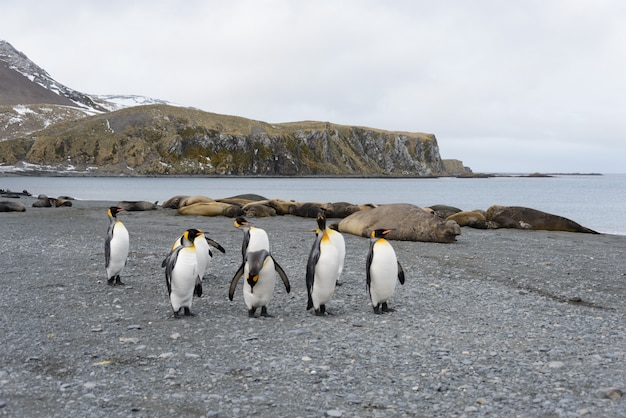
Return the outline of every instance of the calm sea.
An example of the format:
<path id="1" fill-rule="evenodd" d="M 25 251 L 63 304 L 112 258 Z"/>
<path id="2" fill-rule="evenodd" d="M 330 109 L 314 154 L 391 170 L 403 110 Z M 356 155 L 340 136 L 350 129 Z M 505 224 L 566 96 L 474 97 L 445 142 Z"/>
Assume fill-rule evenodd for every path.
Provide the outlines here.
<path id="1" fill-rule="evenodd" d="M 101 200 L 112 201 L 127 200 L 164 201 L 175 195 L 204 195 L 213 198 L 219 198 L 248 193 L 287 200 L 328 202 L 345 201 L 356 204 L 369 203 L 412 203 L 423 207 L 438 204 L 455 206 L 464 210 L 485 209 L 494 204 L 529 207 L 566 217 L 599 232 L 626 235 L 626 174 L 605 175 L 567 175 L 544 178 L 512 177 L 473 178 L 390 179 L 335 178 L 179 178 L 89 177 L 0 177 L 0 188 L 15 191 L 29 190 L 33 195 L 44 194 L 53 197 L 64 195 L 86 200 Z"/>

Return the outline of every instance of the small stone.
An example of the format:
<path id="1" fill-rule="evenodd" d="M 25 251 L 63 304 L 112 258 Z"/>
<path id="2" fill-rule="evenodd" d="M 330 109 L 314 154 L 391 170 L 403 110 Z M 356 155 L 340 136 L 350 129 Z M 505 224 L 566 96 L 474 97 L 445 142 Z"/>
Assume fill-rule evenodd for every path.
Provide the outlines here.
<path id="1" fill-rule="evenodd" d="M 181 334 L 177 332 L 170 335 L 170 337 L 171 339 L 176 340 L 180 338 L 181 336 Z"/>
<path id="2" fill-rule="evenodd" d="M 101 326 L 96 326 L 91 328 L 91 332 L 101 332 L 103 331 L 103 327 Z"/>
<path id="3" fill-rule="evenodd" d="M 479 409 L 475 406 L 468 406 L 463 410 L 466 412 L 477 412 L 478 410 Z"/>
<path id="4" fill-rule="evenodd" d="M 300 359 L 305 362 L 309 362 L 313 360 L 311 358 L 307 356 L 304 356 Z"/>
<path id="5" fill-rule="evenodd" d="M 158 358 L 168 358 L 173 356 L 174 354 L 171 352 L 165 352 L 167 353 L 163 353 L 159 354 Z"/>
<path id="6" fill-rule="evenodd" d="M 342 412 L 338 410 L 328 410 L 327 412 L 326 410 L 326 415 L 330 417 L 340 417 L 342 416 Z"/>
<path id="7" fill-rule="evenodd" d="M 185 357 L 192 358 L 199 358 L 200 356 L 198 354 L 192 353 L 185 353 Z"/>
<path id="8" fill-rule="evenodd" d="M 551 362 L 547 363 L 547 367 L 553 369 L 559 369 L 565 366 L 565 365 L 563 362 L 559 361 L 549 361 Z"/>
<path id="9" fill-rule="evenodd" d="M 133 330 L 133 329 L 137 330 L 142 329 L 141 325 L 137 324 L 130 324 L 132 325 L 128 325 L 127 329 L 129 330 Z"/>

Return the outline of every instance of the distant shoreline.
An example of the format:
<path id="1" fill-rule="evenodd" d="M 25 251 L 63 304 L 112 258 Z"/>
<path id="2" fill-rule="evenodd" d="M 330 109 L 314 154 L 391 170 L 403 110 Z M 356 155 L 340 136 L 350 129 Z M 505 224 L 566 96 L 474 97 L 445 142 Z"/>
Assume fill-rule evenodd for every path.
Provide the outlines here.
<path id="1" fill-rule="evenodd" d="M 37 171 L 0 171 L 0 177 L 78 177 L 101 178 L 208 178 L 275 178 L 286 179 L 290 178 L 299 179 L 309 178 L 368 179 L 426 179 L 449 178 L 466 178 L 470 179 L 477 178 L 512 177 L 537 178 L 547 178 L 555 176 L 600 176 L 605 175 L 602 173 L 477 173 L 466 175 L 443 175 L 439 176 L 401 175 L 369 175 L 365 174 L 359 175 L 304 175 L 298 176 L 264 175 L 183 175 L 179 174 L 173 175 L 139 175 L 117 174 L 101 174 L 82 172 L 59 172 Z"/>

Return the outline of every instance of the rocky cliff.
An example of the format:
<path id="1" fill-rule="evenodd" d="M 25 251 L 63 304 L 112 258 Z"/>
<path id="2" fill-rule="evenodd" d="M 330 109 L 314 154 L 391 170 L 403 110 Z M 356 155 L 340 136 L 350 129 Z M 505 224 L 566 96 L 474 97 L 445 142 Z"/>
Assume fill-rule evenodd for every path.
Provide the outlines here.
<path id="1" fill-rule="evenodd" d="M 306 175 L 436 176 L 448 174 L 441 158 L 435 136 L 431 134 L 384 131 L 370 128 L 345 126 L 322 122 L 301 122 L 274 124 L 242 118 L 165 105 L 150 105 L 129 108 L 70 121 L 60 122 L 27 137 L 0 142 L 0 163 L 6 165 L 32 164 L 48 170 L 66 171 L 72 170 L 97 174 L 164 175 L 265 175 L 289 176 Z"/>

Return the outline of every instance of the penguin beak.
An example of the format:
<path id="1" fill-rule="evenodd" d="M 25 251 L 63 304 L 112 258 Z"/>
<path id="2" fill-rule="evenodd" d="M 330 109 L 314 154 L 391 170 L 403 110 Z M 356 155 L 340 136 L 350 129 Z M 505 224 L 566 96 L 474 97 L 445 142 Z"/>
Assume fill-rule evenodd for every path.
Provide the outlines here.
<path id="1" fill-rule="evenodd" d="M 257 283 L 259 276 L 257 275 L 251 275 L 253 276 L 249 276 L 247 280 L 251 288 L 251 293 L 253 293 L 253 289 L 255 284 Z"/>

